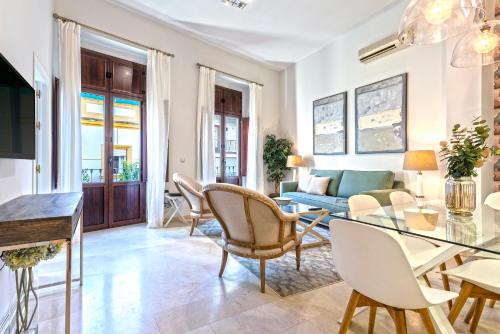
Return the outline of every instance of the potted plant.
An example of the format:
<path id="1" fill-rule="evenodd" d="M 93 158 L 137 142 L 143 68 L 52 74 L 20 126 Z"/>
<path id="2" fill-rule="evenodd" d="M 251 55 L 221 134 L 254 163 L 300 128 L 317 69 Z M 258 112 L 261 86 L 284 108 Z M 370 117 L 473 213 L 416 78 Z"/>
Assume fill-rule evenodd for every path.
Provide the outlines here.
<path id="1" fill-rule="evenodd" d="M 440 143 L 441 149 L 440 153 L 441 157 L 441 161 L 446 161 L 447 180 L 445 186 L 446 207 L 452 214 L 465 215 L 471 215 L 476 206 L 476 186 L 472 178 L 478 175 L 477 168 L 481 168 L 494 150 L 487 145 L 486 141 L 490 133 L 490 129 L 485 120 L 479 117 L 474 119 L 471 128 L 462 127 L 459 123 L 453 126 L 450 142 L 444 141 Z"/>
<path id="2" fill-rule="evenodd" d="M 266 166 L 267 180 L 270 182 L 274 182 L 274 193 L 269 196 L 274 197 L 279 196 L 279 184 L 284 178 L 289 168 L 287 168 L 287 157 L 290 155 L 293 144 L 288 138 L 278 138 L 273 134 L 268 134 L 265 139 L 263 159 Z"/>

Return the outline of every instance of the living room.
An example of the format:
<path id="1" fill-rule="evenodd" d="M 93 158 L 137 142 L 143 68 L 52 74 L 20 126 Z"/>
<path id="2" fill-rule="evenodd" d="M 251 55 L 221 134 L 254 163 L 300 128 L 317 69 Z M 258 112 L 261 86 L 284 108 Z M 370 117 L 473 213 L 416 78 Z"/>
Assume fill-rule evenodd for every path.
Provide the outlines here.
<path id="1" fill-rule="evenodd" d="M 1 1 L 0 26 L 1 79 L 0 212 L 0 333 L 269 333 L 273 332 L 352 333 L 499 333 L 500 278 L 499 162 L 498 69 L 500 2 L 492 0 L 428 0 L 326 1 L 198 0 L 187 2 L 149 0 L 41 0 Z"/>

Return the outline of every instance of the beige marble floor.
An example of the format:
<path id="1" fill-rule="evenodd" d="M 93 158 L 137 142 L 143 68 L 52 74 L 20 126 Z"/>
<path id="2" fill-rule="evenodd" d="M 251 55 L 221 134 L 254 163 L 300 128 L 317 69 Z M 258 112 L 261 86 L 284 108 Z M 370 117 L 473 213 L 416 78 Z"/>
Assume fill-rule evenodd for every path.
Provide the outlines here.
<path id="1" fill-rule="evenodd" d="M 336 321 L 342 314 L 351 289 L 343 283 L 336 284 L 295 296 L 281 298 L 269 289 L 264 295 L 259 292 L 259 280 L 235 260 L 230 258 L 223 279 L 218 278 L 220 248 L 200 234 L 190 237 L 186 226 L 155 230 L 147 229 L 144 224 L 85 234 L 84 251 L 84 288 L 74 290 L 72 309 L 72 333 L 240 333 L 336 333 L 339 326 Z M 58 292 L 42 297 L 40 304 L 40 333 L 63 333 L 64 315 L 64 294 Z M 496 309 L 486 308 L 477 333 L 500 333 L 500 306 L 497 302 Z M 392 333 L 395 329 L 386 311 L 380 310 L 377 316 L 375 333 Z M 366 312 L 355 319 L 351 327 L 351 333 L 366 333 L 368 320 Z M 408 317 L 409 333 L 424 333 L 419 317 L 409 312 Z M 457 333 L 467 333 L 462 314 L 456 323 Z M 438 276 L 432 276 L 434 284 L 440 284 Z"/>

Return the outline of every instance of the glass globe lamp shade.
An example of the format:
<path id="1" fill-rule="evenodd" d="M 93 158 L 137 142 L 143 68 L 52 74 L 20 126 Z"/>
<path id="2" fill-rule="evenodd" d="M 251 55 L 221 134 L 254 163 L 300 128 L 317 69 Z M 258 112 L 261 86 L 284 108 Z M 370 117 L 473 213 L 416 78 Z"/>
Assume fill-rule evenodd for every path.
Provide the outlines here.
<path id="1" fill-rule="evenodd" d="M 482 22 L 485 14 L 482 0 L 412 0 L 406 9 L 402 17 L 400 24 L 398 37 L 401 43 L 409 45 L 415 44 L 419 45 L 437 43 L 466 32 L 476 25 Z"/>
<path id="2" fill-rule="evenodd" d="M 500 61 L 500 49 L 499 45 L 500 39 L 500 20 L 490 20 L 474 28 L 460 39 L 455 46 L 452 57 L 451 65 L 454 67 L 466 67 L 485 66 Z"/>

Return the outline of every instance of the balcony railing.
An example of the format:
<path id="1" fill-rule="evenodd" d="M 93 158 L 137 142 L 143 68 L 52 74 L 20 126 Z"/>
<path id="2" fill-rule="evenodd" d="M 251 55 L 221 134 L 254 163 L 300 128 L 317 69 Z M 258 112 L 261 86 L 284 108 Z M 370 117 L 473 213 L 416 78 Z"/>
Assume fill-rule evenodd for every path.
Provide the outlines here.
<path id="1" fill-rule="evenodd" d="M 136 181 L 140 180 L 141 171 L 137 163 L 135 164 L 127 164 L 121 168 L 113 168 L 113 181 L 117 182 Z M 86 184 L 95 183 L 104 183 L 104 169 L 99 169 L 83 168 L 82 171 L 82 183 Z"/>
<path id="2" fill-rule="evenodd" d="M 82 183 L 100 183 L 104 182 L 104 170 L 102 169 L 95 169 L 86 168 L 82 169 Z"/>
<path id="3" fill-rule="evenodd" d="M 236 166 L 226 166 L 225 171 L 225 176 L 228 177 L 234 177 L 239 175 L 237 174 L 239 174 Z M 218 177 L 222 176 L 221 175 L 219 166 L 216 166 L 216 176 Z"/>
<path id="4" fill-rule="evenodd" d="M 238 140 L 226 140 L 225 143 L 225 152 L 228 153 L 237 153 L 238 151 Z M 217 153 L 221 153 L 221 149 L 219 145 L 216 144 L 215 151 Z"/>

